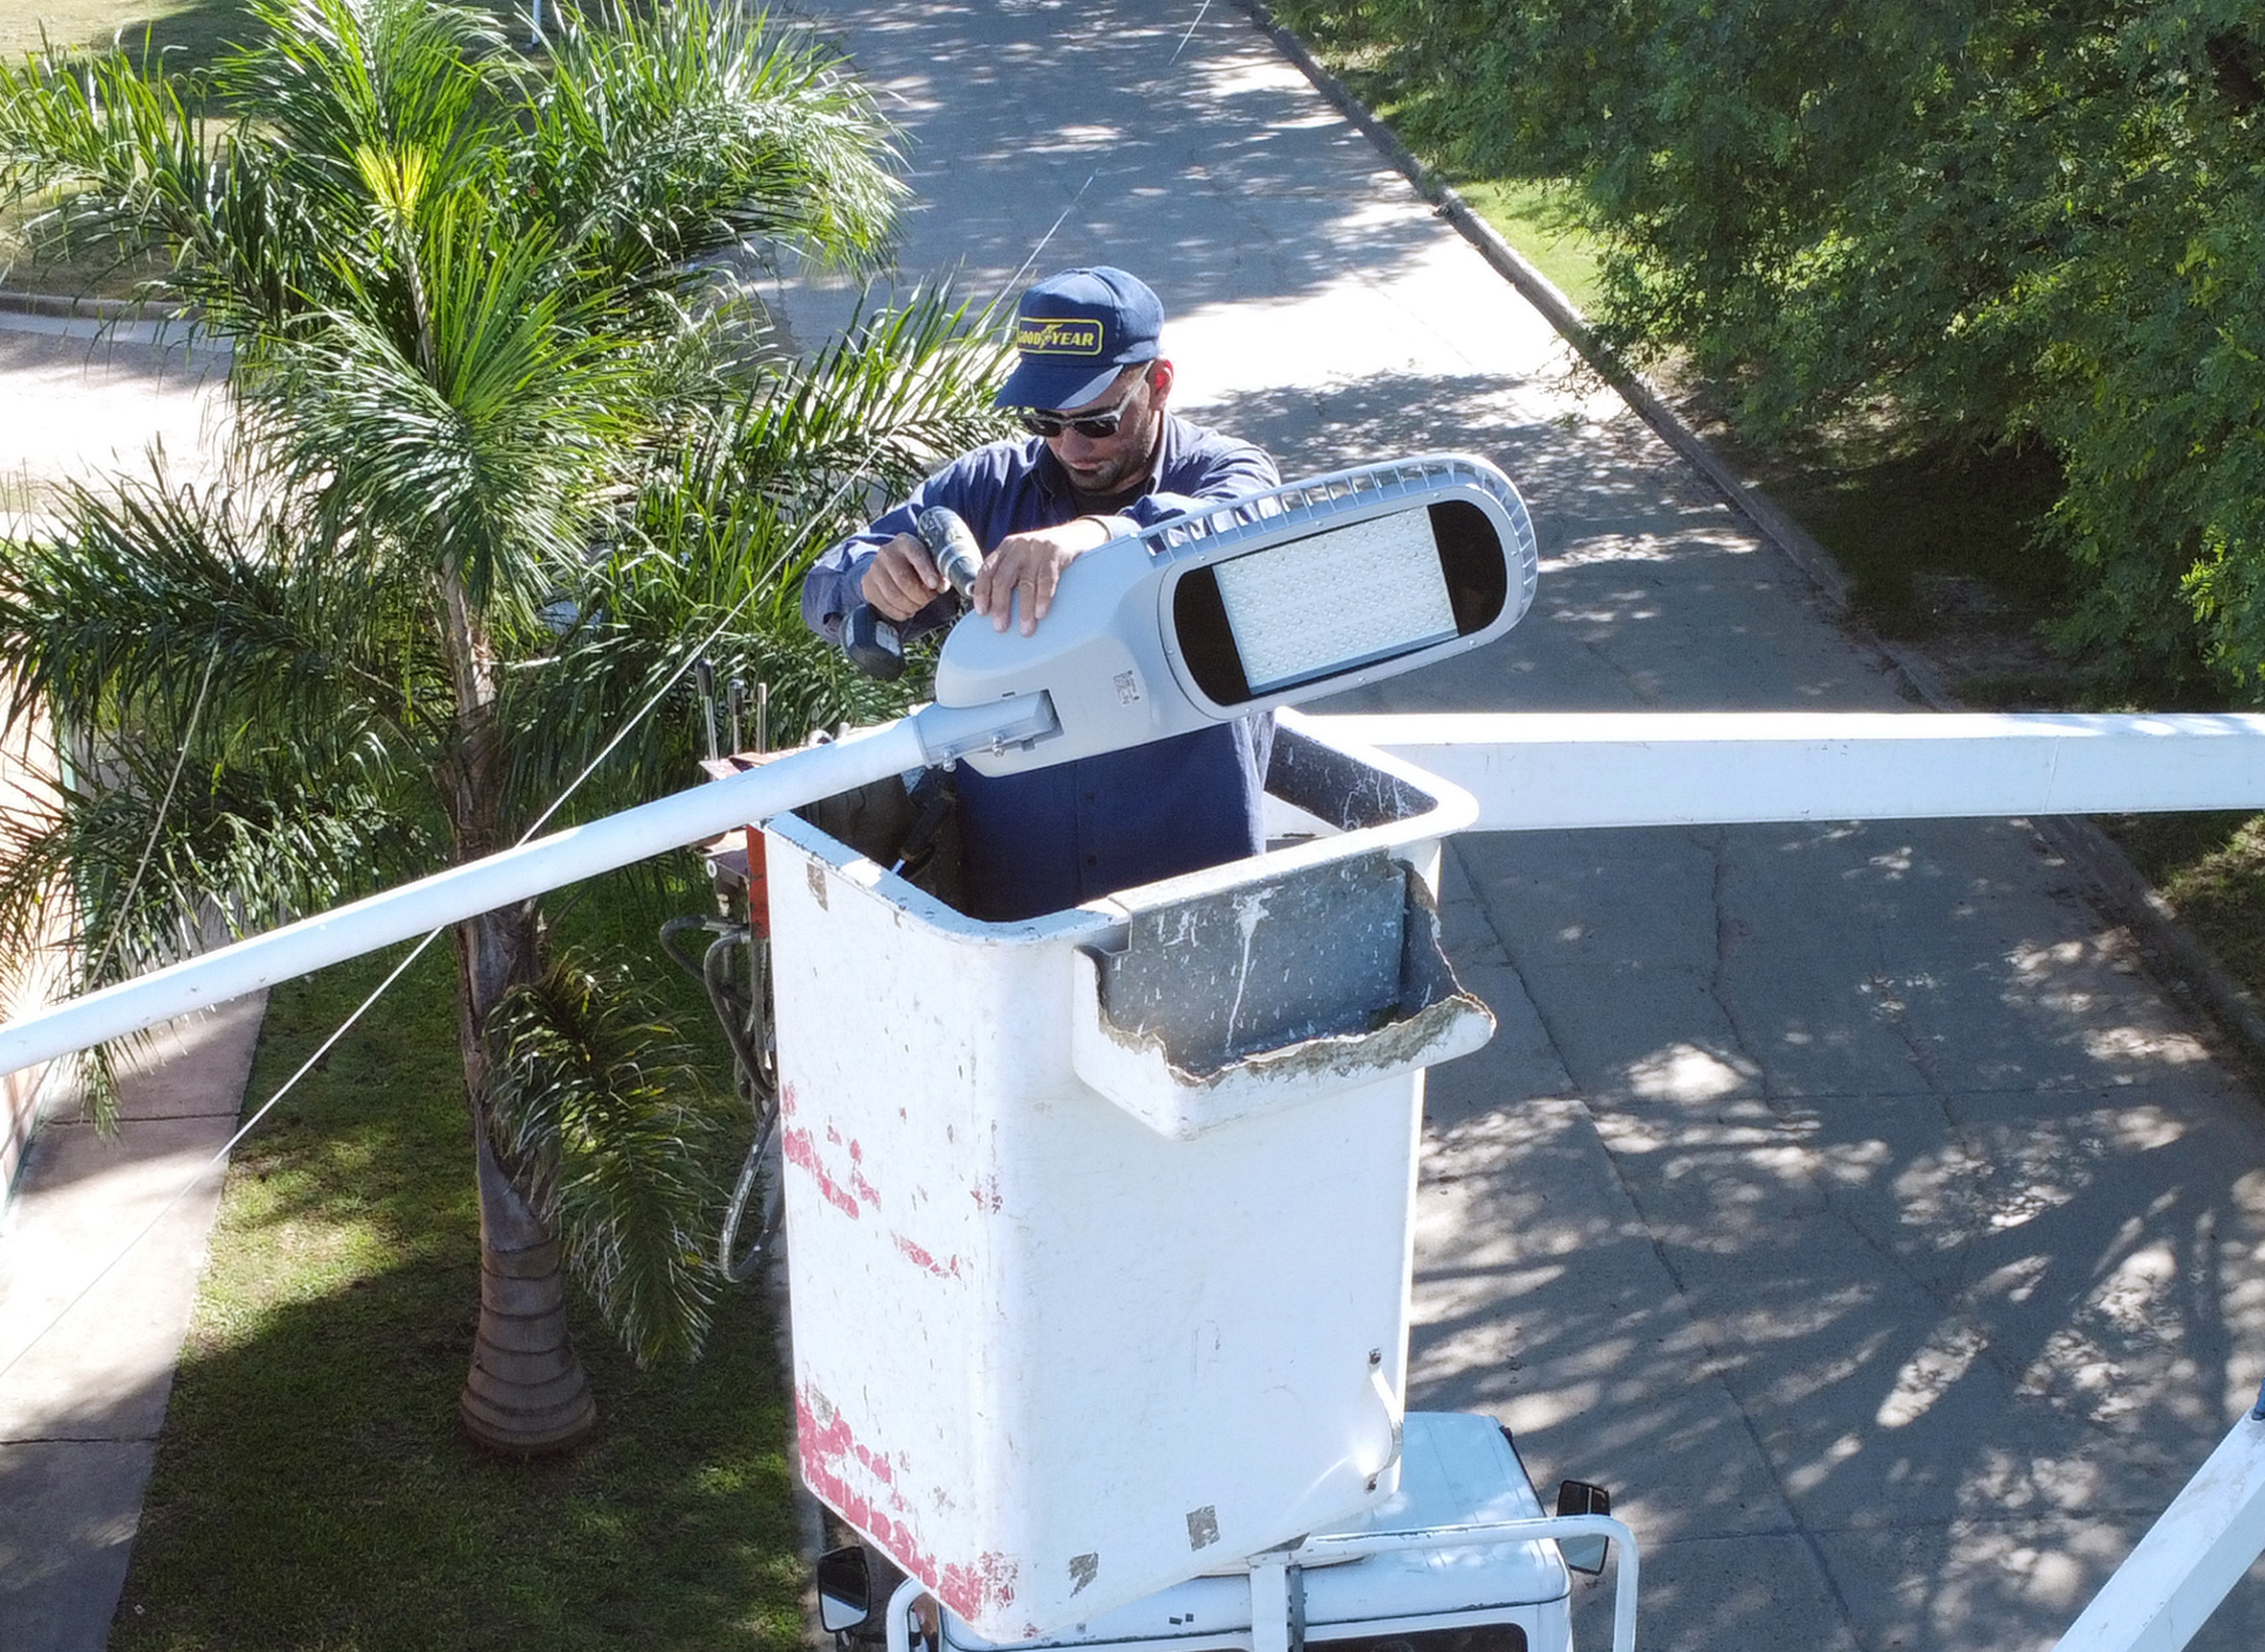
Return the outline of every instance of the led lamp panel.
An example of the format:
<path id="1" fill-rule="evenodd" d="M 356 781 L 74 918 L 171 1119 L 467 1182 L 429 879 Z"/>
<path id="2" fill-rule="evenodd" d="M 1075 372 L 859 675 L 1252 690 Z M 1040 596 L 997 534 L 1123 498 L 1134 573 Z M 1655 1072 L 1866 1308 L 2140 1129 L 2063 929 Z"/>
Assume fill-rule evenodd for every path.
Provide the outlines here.
<path id="1" fill-rule="evenodd" d="M 1418 509 L 1402 511 L 1215 564 L 1212 571 L 1252 696 L 1264 694 L 1456 638 L 1459 626 L 1428 515 Z"/>

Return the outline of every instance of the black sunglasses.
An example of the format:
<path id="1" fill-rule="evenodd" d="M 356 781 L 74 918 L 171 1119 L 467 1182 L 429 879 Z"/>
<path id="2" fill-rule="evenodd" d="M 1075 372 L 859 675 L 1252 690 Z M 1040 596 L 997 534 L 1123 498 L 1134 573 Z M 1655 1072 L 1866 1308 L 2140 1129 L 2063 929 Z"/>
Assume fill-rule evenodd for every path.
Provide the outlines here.
<path id="1" fill-rule="evenodd" d="M 1016 409 L 1021 426 L 1033 434 L 1051 440 L 1070 430 L 1090 440 L 1106 439 L 1117 433 L 1126 407 L 1144 380 L 1136 377 L 1114 405 L 1100 411 L 1074 417 L 1056 411 L 1028 407 Z"/>

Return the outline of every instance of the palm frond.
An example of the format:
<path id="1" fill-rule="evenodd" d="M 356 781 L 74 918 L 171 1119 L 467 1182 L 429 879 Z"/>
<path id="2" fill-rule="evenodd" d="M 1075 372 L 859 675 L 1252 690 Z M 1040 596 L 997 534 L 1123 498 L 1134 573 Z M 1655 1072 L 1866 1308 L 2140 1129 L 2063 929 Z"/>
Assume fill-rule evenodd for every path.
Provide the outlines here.
<path id="1" fill-rule="evenodd" d="M 151 77 L 121 54 L 91 56 L 51 49 L 19 64 L 0 63 L 0 206 L 37 201 L 48 207 L 27 226 L 35 258 L 109 245 L 121 254 L 152 246 L 170 246 L 185 259 L 213 253 L 218 244 L 210 228 L 216 172 L 227 148 L 227 123 L 211 119 L 209 87 L 203 77 Z"/>
<path id="2" fill-rule="evenodd" d="M 391 764 L 413 756 L 418 724 L 445 714 L 436 663 L 396 590 L 338 576 L 335 562 L 306 529 L 227 486 L 174 485 L 160 464 L 146 477 L 114 477 L 105 491 L 75 483 L 63 500 L 63 525 L 56 536 L 0 541 L 0 655 L 14 667 L 5 689 L 11 726 L 46 711 L 66 733 L 110 729 L 149 733 L 180 728 L 199 684 L 209 680 L 215 732 L 243 731 L 254 741 L 285 732 L 314 769 Z"/>
<path id="3" fill-rule="evenodd" d="M 904 189 L 891 170 L 890 131 L 868 93 L 810 36 L 717 0 L 681 0 L 663 7 L 608 6 L 597 28 L 569 11 L 552 43 L 551 75 L 531 106 L 531 134 L 519 173 L 529 210 L 580 250 L 595 280 L 612 287 L 672 279 L 690 257 L 751 238 L 826 264 L 869 265 L 884 244 Z"/>
<path id="4" fill-rule="evenodd" d="M 557 1222 L 570 1266 L 592 1292 L 602 1315 L 639 1362 L 695 1356 L 707 1331 L 715 1285 L 704 1225 L 712 1218 L 718 1193 L 704 1166 L 721 1118 L 697 1056 L 656 1018 L 649 1003 L 619 977 L 603 977 L 575 957 L 564 957 L 539 982 L 510 996 L 498 1009 L 489 1028 L 502 1053 L 489 1101 L 494 1147 L 533 1206 Z"/>
<path id="5" fill-rule="evenodd" d="M 313 786 L 292 752 L 270 750 L 261 762 L 215 764 L 198 749 L 181 765 L 178 749 L 157 739 L 109 740 L 102 751 L 99 776 L 81 771 L 0 815 L 0 932 L 10 946 L 24 945 L 66 889 L 75 905 L 73 987 L 82 991 L 187 956 L 205 946 L 214 929 L 245 934 L 360 895 L 432 863 L 437 849 L 382 791 L 339 774 Z"/>
<path id="6" fill-rule="evenodd" d="M 318 495 L 327 537 L 354 542 L 371 558 L 370 576 L 428 584 L 444 572 L 460 575 L 498 623 L 526 625 L 549 595 L 556 564 L 576 560 L 587 542 L 593 493 L 616 475 L 641 423 L 639 361 L 557 289 L 548 244 L 507 228 L 467 196 L 435 211 L 412 250 L 423 315 L 393 325 L 385 296 L 350 268 L 337 271 L 344 304 L 274 351 L 248 413 L 295 488 Z"/>
<path id="7" fill-rule="evenodd" d="M 919 290 L 902 305 L 854 316 L 847 330 L 805 367 L 779 373 L 745 396 L 717 435 L 719 456 L 739 486 L 755 490 L 804 520 L 823 511 L 863 521 L 876 499 L 893 499 L 955 454 L 1011 432 L 1014 426 L 991 401 L 1009 365 L 1010 350 L 992 329 L 992 312 L 972 312 L 943 290 Z"/>
<path id="8" fill-rule="evenodd" d="M 396 593 L 332 576 L 321 555 L 270 511 L 244 508 L 229 491 L 169 486 L 161 470 L 145 478 L 117 478 L 114 492 L 73 491 L 60 538 L 0 542 L 0 656 L 12 663 L 7 716 L 14 728 L 52 715 L 64 765 L 49 788 L 22 793 L 0 826 L 0 943 L 20 950 L 56 932 L 56 902 L 64 900 L 71 985 L 82 989 L 195 950 L 214 928 L 263 927 L 429 867 L 436 853 L 419 823 L 428 721 L 447 714 L 414 627 L 404 625 Z"/>
<path id="9" fill-rule="evenodd" d="M 253 43 L 222 59 L 215 75 L 217 88 L 233 107 L 258 111 L 265 141 L 288 177 L 323 201 L 323 219 L 341 231 L 364 221 L 369 198 L 361 157 L 372 153 L 412 158 L 442 192 L 472 183 L 494 184 L 499 158 L 480 119 L 484 104 L 515 95 L 516 72 L 496 19 L 483 10 L 428 0 L 254 0 L 249 11 L 263 31 Z"/>

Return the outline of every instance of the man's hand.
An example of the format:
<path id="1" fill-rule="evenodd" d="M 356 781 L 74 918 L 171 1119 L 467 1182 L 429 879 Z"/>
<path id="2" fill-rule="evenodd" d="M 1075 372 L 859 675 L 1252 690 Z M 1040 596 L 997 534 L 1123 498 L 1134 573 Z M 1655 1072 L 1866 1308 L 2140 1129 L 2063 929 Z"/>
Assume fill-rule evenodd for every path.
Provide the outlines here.
<path id="1" fill-rule="evenodd" d="M 1008 536 L 988 555 L 973 584 L 971 596 L 974 612 L 992 617 L 995 632 L 1007 630 L 1017 593 L 1020 598 L 1019 632 L 1031 636 L 1049 609 L 1062 570 L 1081 554 L 1109 542 L 1116 530 L 1113 521 L 1083 516 L 1063 524 Z"/>
<path id="2" fill-rule="evenodd" d="M 868 604 L 891 620 L 900 622 L 911 618 L 946 589 L 946 583 L 922 542 L 911 534 L 899 534 L 881 546 L 860 580 L 860 592 Z"/>

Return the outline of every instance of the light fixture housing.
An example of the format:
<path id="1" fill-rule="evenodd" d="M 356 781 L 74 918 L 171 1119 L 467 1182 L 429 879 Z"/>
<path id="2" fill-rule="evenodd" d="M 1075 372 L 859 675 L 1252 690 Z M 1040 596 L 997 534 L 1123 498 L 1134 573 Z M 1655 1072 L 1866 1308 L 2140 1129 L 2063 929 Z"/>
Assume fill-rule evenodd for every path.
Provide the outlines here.
<path id="1" fill-rule="evenodd" d="M 985 775 L 1017 772 L 1142 744 L 1248 714 L 1346 690 L 1483 645 L 1508 631 L 1530 608 L 1539 570 L 1531 519 L 1514 486 L 1495 467 L 1473 455 L 1440 454 L 1360 467 L 1188 512 L 1084 554 L 1066 569 L 1049 612 L 1031 637 L 970 614 L 948 636 L 936 670 L 936 705 L 965 710 L 1026 695 L 1045 695 L 1057 728 L 1038 738 L 968 752 L 965 758 Z"/>

